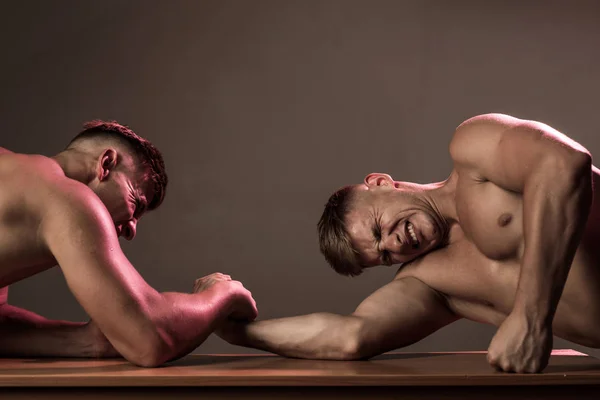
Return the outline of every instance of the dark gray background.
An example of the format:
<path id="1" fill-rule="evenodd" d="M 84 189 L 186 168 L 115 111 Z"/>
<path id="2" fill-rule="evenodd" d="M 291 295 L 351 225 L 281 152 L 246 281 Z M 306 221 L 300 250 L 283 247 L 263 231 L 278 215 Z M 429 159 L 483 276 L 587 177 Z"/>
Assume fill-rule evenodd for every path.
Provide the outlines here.
<path id="1" fill-rule="evenodd" d="M 258 301 L 261 319 L 323 311 L 350 313 L 364 297 L 391 279 L 395 270 L 380 267 L 355 280 L 338 276 L 327 265 L 317 249 L 316 224 L 328 195 L 339 186 L 360 181 L 370 171 L 388 172 L 400 180 L 427 182 L 445 179 L 451 168 L 447 147 L 455 126 L 477 113 L 502 112 L 546 122 L 574 138 L 596 154 L 600 152 L 597 116 L 600 88 L 600 3 L 593 1 L 279 1 L 28 1 L 1 1 L 0 145 L 15 151 L 52 155 L 61 150 L 86 119 L 118 119 L 155 143 L 163 151 L 171 181 L 165 204 L 141 222 L 135 242 L 123 244 L 127 255 L 151 285 L 162 291 L 190 291 L 194 279 L 215 271 L 225 272 L 244 282 Z M 12 286 L 9 301 L 52 318 L 83 320 L 87 317 L 71 296 L 58 268 Z M 410 347 L 414 351 L 486 350 L 494 328 L 461 321 Z M 197 352 L 245 352 L 212 337 Z M 581 347 L 557 340 L 554 347 Z"/>

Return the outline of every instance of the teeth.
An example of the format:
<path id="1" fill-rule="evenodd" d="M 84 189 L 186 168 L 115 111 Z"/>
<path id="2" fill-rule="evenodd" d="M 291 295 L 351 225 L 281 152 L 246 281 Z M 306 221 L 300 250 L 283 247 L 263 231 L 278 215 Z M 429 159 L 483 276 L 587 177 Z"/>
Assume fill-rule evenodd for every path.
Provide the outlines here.
<path id="1" fill-rule="evenodd" d="M 407 229 L 410 235 L 414 242 L 418 243 L 418 239 L 414 231 L 414 229 L 413 225 L 409 222 L 407 225 Z"/>

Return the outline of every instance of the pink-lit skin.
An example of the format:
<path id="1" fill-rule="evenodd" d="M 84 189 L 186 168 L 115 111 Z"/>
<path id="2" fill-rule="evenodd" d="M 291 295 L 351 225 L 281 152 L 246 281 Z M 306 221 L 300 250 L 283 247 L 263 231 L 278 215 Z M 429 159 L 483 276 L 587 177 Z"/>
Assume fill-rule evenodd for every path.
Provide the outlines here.
<path id="1" fill-rule="evenodd" d="M 17 154 L 0 148 L 0 239 L 0 316 L 0 353 L 5 356 L 43 356 L 104 357 L 119 354 L 137 366 L 152 367 L 182 356 L 195 349 L 227 318 L 250 321 L 257 317 L 256 305 L 250 293 L 238 282 L 223 274 L 212 274 L 199 280 L 191 293 L 159 292 L 148 285 L 122 252 L 118 237 L 133 240 L 152 193 L 143 170 L 138 171 L 132 157 L 125 148 L 113 143 L 91 141 L 70 148 L 52 158 L 36 155 Z M 89 323 L 49 320 L 26 310 L 8 304 L 7 285 L 55 266 L 59 266 L 73 295 L 91 318 Z"/>

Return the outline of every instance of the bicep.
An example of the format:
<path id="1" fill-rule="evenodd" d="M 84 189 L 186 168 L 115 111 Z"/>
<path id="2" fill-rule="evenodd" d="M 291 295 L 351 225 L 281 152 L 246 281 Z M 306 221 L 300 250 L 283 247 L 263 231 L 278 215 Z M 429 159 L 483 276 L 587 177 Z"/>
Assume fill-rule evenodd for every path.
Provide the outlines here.
<path id="1" fill-rule="evenodd" d="M 375 292 L 360 304 L 353 315 L 363 321 L 360 334 L 362 345 L 367 348 L 366 353 L 371 354 L 376 354 L 412 344 L 431 334 L 446 325 L 455 321 L 459 318 L 450 310 L 442 296 L 437 292 L 416 278 L 409 277 L 395 280 Z"/>
<path id="2" fill-rule="evenodd" d="M 112 221 L 106 210 L 97 198 L 92 197 L 83 202 L 75 195 L 75 203 L 51 204 L 43 219 L 40 229 L 42 236 L 61 269 L 69 288 L 83 308 L 112 342 L 127 342 L 128 333 L 138 332 L 142 329 L 150 327 L 147 310 L 147 301 L 154 292 L 141 277 L 126 258 L 119 245 Z"/>
<path id="3" fill-rule="evenodd" d="M 522 192 L 528 179 L 541 163 L 548 161 L 556 163 L 562 160 L 570 160 L 583 154 L 589 154 L 582 146 L 558 131 L 540 122 L 524 120 L 501 114 L 488 114 L 472 118 L 464 122 L 457 128 L 450 145 L 450 154 L 457 168 L 473 172 L 475 178 L 490 181 L 507 190 Z"/>

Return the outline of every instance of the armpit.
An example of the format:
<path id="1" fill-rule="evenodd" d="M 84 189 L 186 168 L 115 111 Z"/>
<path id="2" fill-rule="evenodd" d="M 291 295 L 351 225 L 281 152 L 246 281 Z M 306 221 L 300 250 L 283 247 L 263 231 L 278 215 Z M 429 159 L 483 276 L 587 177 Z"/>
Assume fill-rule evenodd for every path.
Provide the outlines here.
<path id="1" fill-rule="evenodd" d="M 449 308 L 456 314 L 461 317 L 472 321 L 499 326 L 506 317 L 506 315 L 495 309 L 493 305 L 489 303 L 482 303 L 470 300 L 463 299 L 452 296 L 445 296 Z"/>

